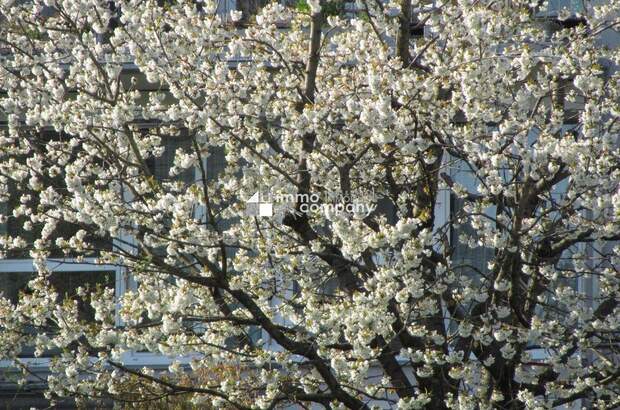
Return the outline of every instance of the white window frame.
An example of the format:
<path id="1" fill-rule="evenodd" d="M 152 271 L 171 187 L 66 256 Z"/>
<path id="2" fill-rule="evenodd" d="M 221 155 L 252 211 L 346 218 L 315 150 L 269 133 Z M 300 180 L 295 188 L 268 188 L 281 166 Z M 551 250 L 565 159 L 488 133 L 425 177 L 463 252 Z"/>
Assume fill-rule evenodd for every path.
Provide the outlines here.
<path id="1" fill-rule="evenodd" d="M 80 262 L 75 258 L 66 257 L 68 258 L 49 258 L 46 262 L 46 269 L 53 273 L 62 272 L 115 272 L 115 295 L 124 292 L 126 284 L 125 276 L 122 268 L 114 265 L 96 264 L 96 258 L 92 257 L 83 258 Z M 32 258 L 4 259 L 0 260 L 0 275 L 7 273 L 36 274 L 37 272 Z M 38 358 L 34 356 L 30 356 L 17 359 L 21 362 L 30 366 L 32 370 L 47 370 L 50 364 L 51 358 L 47 357 Z M 0 369 L 13 368 L 13 361 L 7 360 L 0 360 Z"/>

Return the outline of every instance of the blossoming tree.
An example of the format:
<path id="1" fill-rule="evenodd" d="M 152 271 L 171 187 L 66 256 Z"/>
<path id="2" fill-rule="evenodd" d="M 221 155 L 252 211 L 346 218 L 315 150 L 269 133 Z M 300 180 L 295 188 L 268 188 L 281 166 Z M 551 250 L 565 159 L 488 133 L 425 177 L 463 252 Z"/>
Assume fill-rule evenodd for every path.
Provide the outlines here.
<path id="1" fill-rule="evenodd" d="M 239 29 L 240 12 L 222 17 L 214 1 L 95 0 L 0 1 L 0 107 L 6 125 L 0 137 L 0 223 L 19 227 L 0 237 L 3 259 L 31 258 L 36 269 L 14 298 L 0 298 L 0 357 L 22 372 L 24 381 L 38 376 L 20 356 L 29 345 L 37 356 L 50 356 L 49 397 L 141 401 L 182 394 L 198 405 L 219 408 L 281 408 L 289 406 L 336 408 L 538 408 L 579 403 L 599 408 L 618 406 L 619 276 L 620 156 L 618 146 L 620 127 L 620 51 L 602 44 L 618 28 L 620 3 L 614 0 L 586 8 L 571 24 L 541 18 L 541 8 L 526 1 L 458 0 L 432 3 L 361 1 L 356 17 L 325 14 L 318 0 L 305 13 L 273 3 L 265 6 L 249 26 Z M 60 292 L 51 260 L 117 267 L 131 285 L 120 291 L 103 281 Z M 296 198 L 272 218 L 250 213 L 246 201 L 257 191 Z M 129 365 L 126 358 L 139 351 L 170 358 L 170 367 L 164 370 Z M 340 202 L 366 202 L 377 207 L 372 213 L 322 211 L 328 197 Z M 485 261 L 458 258 L 459 251 L 485 249 Z M 412 36 L 411 21 L 424 25 L 425 36 Z M 157 166 L 166 154 L 172 158 L 164 173 Z M 454 170 L 468 174 L 467 184 Z"/>

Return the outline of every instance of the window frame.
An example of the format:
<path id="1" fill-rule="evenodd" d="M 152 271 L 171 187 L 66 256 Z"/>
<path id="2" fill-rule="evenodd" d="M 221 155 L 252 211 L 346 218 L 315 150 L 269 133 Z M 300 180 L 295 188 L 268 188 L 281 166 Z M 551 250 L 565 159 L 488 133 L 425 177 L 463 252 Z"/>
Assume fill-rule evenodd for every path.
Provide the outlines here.
<path id="1" fill-rule="evenodd" d="M 114 292 L 115 296 L 124 291 L 126 285 L 125 280 L 125 276 L 121 267 L 107 264 L 96 264 L 96 257 L 89 257 L 81 258 L 79 262 L 77 258 L 67 257 L 65 258 L 49 258 L 46 262 L 46 268 L 53 273 L 67 273 L 90 272 L 96 273 L 111 272 L 115 272 L 115 281 Z M 36 274 L 37 270 L 34 265 L 34 260 L 31 258 L 22 258 L 18 259 L 0 259 L 0 275 L 7 273 L 30 274 Z M 47 370 L 52 359 L 51 357 L 24 356 L 17 359 L 21 362 L 33 367 L 34 370 Z M 0 360 L 0 370 L 6 371 L 6 370 L 14 367 L 12 360 Z M 116 311 L 116 320 L 118 323 L 118 310 L 119 306 L 117 302 Z"/>

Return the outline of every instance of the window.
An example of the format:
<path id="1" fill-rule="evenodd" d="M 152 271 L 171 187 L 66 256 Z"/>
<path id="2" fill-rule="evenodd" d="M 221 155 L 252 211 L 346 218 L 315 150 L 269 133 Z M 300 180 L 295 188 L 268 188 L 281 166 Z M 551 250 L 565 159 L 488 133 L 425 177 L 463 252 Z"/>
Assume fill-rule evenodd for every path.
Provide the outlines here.
<path id="1" fill-rule="evenodd" d="M 463 274 L 473 279 L 485 275 L 488 271 L 488 264 L 492 259 L 494 255 L 494 250 L 477 244 L 479 238 L 477 232 L 466 219 L 459 224 L 452 224 L 450 231 L 450 243 L 453 248 L 452 261 L 453 265 L 458 273 Z M 450 211 L 453 218 L 458 219 L 465 204 L 465 200 L 459 198 L 453 194 L 450 197 Z"/>
<path id="2" fill-rule="evenodd" d="M 182 192 L 193 184 L 202 185 L 202 176 L 199 163 L 178 173 L 174 170 L 176 157 L 186 154 L 194 155 L 193 136 L 184 129 L 180 131 L 178 135 L 165 135 L 164 131 L 158 127 L 150 124 L 144 124 L 143 132 L 160 137 L 163 150 L 160 156 L 153 156 L 146 159 L 146 165 L 153 176 L 162 186 L 165 192 L 172 189 Z M 208 183 L 217 185 L 218 176 L 225 171 L 226 163 L 224 147 L 209 147 L 209 157 L 203 159 L 203 165 L 205 169 Z M 167 363 L 170 359 L 158 353 L 153 353 L 146 351 L 138 351 L 126 356 L 127 363 L 143 365 L 157 365 Z M 254 343 L 263 337 L 262 329 L 257 326 L 248 326 L 243 335 L 227 340 L 228 347 L 233 348 L 250 342 Z M 220 204 L 212 200 L 211 204 L 218 230 L 222 231 L 230 227 L 231 221 L 224 219 L 220 214 L 227 204 Z M 191 320 L 183 320 L 184 330 L 199 335 L 205 331 L 205 325 L 199 321 Z M 151 251 L 155 254 L 166 255 L 166 239 L 162 238 L 161 242 Z M 136 290 L 140 285 L 140 277 L 133 277 L 129 273 L 128 282 L 128 289 Z M 206 211 L 202 207 L 198 207 L 193 210 L 193 218 L 206 220 Z M 175 287 L 177 282 L 175 277 L 165 276 L 166 286 Z M 146 322 L 158 322 L 158 318 L 144 318 Z M 129 242 L 133 238 L 127 238 Z M 232 304 L 231 309 L 236 308 Z M 232 249 L 227 250 L 232 253 Z"/>
<path id="3" fill-rule="evenodd" d="M 192 138 L 183 132 L 178 136 L 171 136 L 165 135 L 161 136 L 161 144 L 164 148 L 162 155 L 156 158 L 148 158 L 147 165 L 150 171 L 157 180 L 161 182 L 167 182 L 176 181 L 185 184 L 192 184 L 195 180 L 195 173 L 193 168 L 186 169 L 177 175 L 170 175 L 171 168 L 173 170 L 176 155 L 184 153 L 188 153 L 193 151 L 192 144 Z"/>
<path id="4" fill-rule="evenodd" d="M 76 294 L 79 286 L 85 289 L 94 289 L 98 287 L 117 288 L 117 272 L 113 267 L 97 265 L 89 265 L 85 262 L 77 264 L 74 260 L 54 261 L 49 260 L 48 267 L 51 272 L 49 279 L 51 285 L 58 294 L 58 304 L 71 300 L 77 302 L 78 310 L 78 320 L 87 321 L 94 319 L 94 312 L 88 301 Z M 28 284 L 37 274 L 31 261 L 27 259 L 20 260 L 0 260 L 0 296 L 8 299 L 14 304 L 18 303 L 20 298 L 30 292 Z M 34 357 L 34 346 L 27 341 L 19 357 Z M 55 325 L 51 321 L 45 331 L 54 333 Z M 28 339 L 28 333 L 35 332 L 35 328 L 27 329 L 24 338 Z M 55 351 L 48 351 L 43 353 L 43 357 L 54 355 Z"/>
<path id="5" fill-rule="evenodd" d="M 114 1 L 108 1 L 108 8 L 110 11 L 111 17 L 108 22 L 104 32 L 95 34 L 98 43 L 103 44 L 109 44 L 110 40 L 114 33 L 114 30 L 121 26 L 120 18 L 121 16 L 121 11 L 120 6 L 117 6 Z"/>
<path id="6" fill-rule="evenodd" d="M 81 228 L 77 225 L 66 221 L 61 213 L 50 216 L 58 221 L 50 237 L 49 253 L 46 268 L 50 272 L 49 281 L 58 294 L 58 303 L 68 300 L 77 301 L 79 314 L 78 320 L 93 320 L 94 313 L 88 301 L 78 296 L 77 291 L 78 287 L 87 288 L 104 287 L 113 288 L 117 294 L 122 287 L 122 274 L 119 268 L 114 266 L 97 265 L 95 259 L 100 249 L 110 249 L 112 242 L 109 238 L 96 238 L 86 237 L 86 241 L 93 244 L 94 249 L 84 251 L 78 259 L 76 254 L 67 253 L 55 246 L 55 239 L 61 237 L 68 240 Z M 10 179 L 4 169 L 0 171 L 0 175 L 4 188 L 8 188 L 8 200 L 0 203 L 0 213 L 3 217 L 0 224 L 0 237 L 5 241 L 21 238 L 26 243 L 25 247 L 6 252 L 0 260 L 0 295 L 15 304 L 19 302 L 20 298 L 30 292 L 29 282 L 38 275 L 29 254 L 35 240 L 40 237 L 42 224 L 30 222 L 30 218 L 15 211 L 25 204 L 44 215 L 54 210 L 41 207 L 39 193 L 28 187 L 28 177 L 23 184 Z M 26 131 L 22 142 L 27 140 L 34 152 L 38 152 L 45 169 L 46 154 L 48 145 L 65 142 L 69 136 L 51 131 L 30 132 Z M 66 191 L 63 174 L 51 175 L 38 175 L 45 185 L 51 185 L 59 193 Z M 30 346 L 22 350 L 21 356 L 28 357 L 34 355 L 34 348 Z M 16 165 L 23 165 L 27 163 L 26 156 L 15 158 Z M 53 333 L 53 323 L 48 330 Z"/>
<path id="7" fill-rule="evenodd" d="M 0 215 L 4 215 L 0 220 L 0 235 L 9 240 L 20 238 L 25 242 L 26 246 L 6 252 L 5 257 L 16 259 L 23 258 L 29 258 L 29 253 L 33 246 L 35 240 L 40 237 L 44 223 L 32 223 L 31 218 L 20 210 L 27 208 L 31 210 L 38 209 L 39 215 L 44 215 L 56 221 L 56 225 L 48 239 L 47 247 L 51 257 L 57 258 L 69 256 L 55 244 L 56 239 L 61 237 L 67 240 L 76 234 L 80 228 L 79 224 L 68 222 L 52 207 L 40 208 L 40 193 L 30 188 L 28 181 L 29 175 L 21 182 L 15 181 L 5 174 L 6 170 L 0 170 L 0 183 L 4 184 L 8 191 L 8 200 L 0 202 Z M 23 137 L 31 148 L 31 155 L 38 155 L 43 165 L 43 169 L 49 169 L 52 164 L 46 162 L 45 154 L 52 145 L 64 143 L 71 137 L 65 134 L 59 134 L 52 131 L 46 130 L 38 132 L 29 133 Z M 59 172 L 54 175 L 45 172 L 35 174 L 45 186 L 51 186 L 61 195 L 67 191 L 63 173 Z M 88 243 L 93 245 L 93 249 L 87 250 L 87 254 L 94 256 L 102 249 L 110 249 L 111 241 L 107 238 L 97 237 L 88 234 L 85 239 Z M 26 156 L 15 157 L 16 166 L 27 166 Z M 75 151 L 69 156 L 74 159 Z"/>
<path id="8" fill-rule="evenodd" d="M 34 242 L 39 236 L 42 228 L 42 224 L 31 224 L 28 216 L 21 214 L 17 216 L 13 216 L 13 211 L 19 208 L 22 204 L 32 208 L 36 207 L 38 202 L 38 194 L 30 190 L 19 189 L 13 181 L 8 181 L 8 186 L 9 196 L 8 201 L 0 203 L 0 215 L 4 215 L 6 219 L 0 225 L 0 235 L 9 239 L 20 238 L 25 241 L 27 247 L 7 251 L 6 256 L 10 258 L 29 258 L 29 252 L 33 247 Z M 70 238 L 79 230 L 78 226 L 61 220 L 59 220 L 50 240 L 50 251 L 52 257 L 63 257 L 63 251 L 54 245 L 55 238 L 62 237 L 66 239 Z"/>
<path id="9" fill-rule="evenodd" d="M 543 2 L 541 1 L 535 9 L 535 15 L 549 22 L 547 29 L 551 32 L 564 28 L 572 28 L 580 25 L 585 24 L 585 18 L 581 15 L 587 10 L 587 4 L 585 0 L 547 0 Z"/>
<path id="10" fill-rule="evenodd" d="M 477 281 L 488 272 L 488 264 L 494 256 L 494 249 L 478 245 L 478 239 L 477 230 L 472 227 L 471 221 L 463 210 L 468 201 L 458 197 L 453 193 L 449 193 L 448 200 L 449 217 L 451 221 L 449 234 L 450 244 L 453 249 L 452 258 L 453 265 L 457 272 Z M 453 160 L 449 170 L 451 179 L 462 186 L 471 194 L 476 194 L 478 182 L 474 173 L 465 162 L 458 160 Z M 488 208 L 485 212 L 491 215 L 494 210 Z"/>
<path id="11" fill-rule="evenodd" d="M 566 10 L 573 16 L 579 13 L 583 13 L 585 10 L 585 0 L 547 0 L 547 7 L 546 11 L 548 15 L 552 15 L 556 16 L 560 14 L 562 10 Z"/>

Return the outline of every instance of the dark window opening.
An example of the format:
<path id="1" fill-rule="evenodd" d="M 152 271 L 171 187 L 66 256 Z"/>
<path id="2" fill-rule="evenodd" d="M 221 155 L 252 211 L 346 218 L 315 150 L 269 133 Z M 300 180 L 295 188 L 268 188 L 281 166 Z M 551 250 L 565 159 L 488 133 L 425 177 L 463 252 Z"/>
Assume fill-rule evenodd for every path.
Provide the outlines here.
<path id="1" fill-rule="evenodd" d="M 45 209 L 40 207 L 39 193 L 28 186 L 28 177 L 23 181 L 17 182 L 7 178 L 8 191 L 9 195 L 8 201 L 0 203 L 0 214 L 6 217 L 5 221 L 0 224 L 0 236 L 20 237 L 26 242 L 27 247 L 8 251 L 5 256 L 9 258 L 30 258 L 29 252 L 33 247 L 35 240 L 40 239 L 44 223 L 31 223 L 31 218 L 26 215 L 13 216 L 13 211 L 24 205 L 36 214 L 51 216 L 50 209 Z M 66 220 L 61 216 L 56 216 L 56 227 L 49 237 L 46 248 L 51 258 L 58 258 L 78 255 L 75 251 L 67 253 L 55 244 L 57 238 L 63 237 L 66 241 L 76 234 L 83 227 L 88 233 L 84 239 L 91 249 L 80 252 L 82 256 L 97 256 L 100 250 L 111 250 L 112 242 L 109 237 L 92 234 L 92 229 Z M 23 137 L 28 139 L 33 152 L 39 153 L 45 160 L 47 153 L 47 144 L 53 142 L 60 142 L 68 140 L 70 136 L 50 131 L 42 131 L 35 134 Z M 62 202 L 68 194 L 63 171 L 56 176 L 52 177 L 45 173 L 37 175 L 40 179 L 44 187 L 52 187 L 61 197 Z M 15 158 L 18 163 L 24 165 L 29 155 Z M 43 167 L 51 167 L 55 163 L 46 163 Z M 75 151 L 70 155 L 75 158 Z"/>
<path id="2" fill-rule="evenodd" d="M 479 279 L 481 275 L 485 275 L 488 271 L 488 263 L 494 258 L 494 249 L 482 246 L 471 247 L 467 244 L 460 241 L 460 236 L 464 234 L 469 238 L 477 239 L 478 235 L 468 222 L 464 222 L 458 226 L 452 225 L 450 228 L 450 242 L 453 249 L 452 258 L 452 262 L 455 267 L 457 272 L 465 275 L 473 279 Z M 461 213 L 466 200 L 458 198 L 455 194 L 450 194 L 450 215 L 454 218 Z"/>
<path id="3" fill-rule="evenodd" d="M 116 272 L 112 271 L 62 271 L 60 272 L 52 272 L 49 277 L 50 284 L 58 294 L 57 300 L 58 304 L 77 302 L 78 320 L 88 322 L 94 322 L 95 313 L 87 297 L 79 296 L 76 288 L 81 287 L 86 290 L 85 296 L 95 290 L 105 288 L 115 289 Z M 13 304 L 17 304 L 21 296 L 28 294 L 32 291 L 28 288 L 28 283 L 36 274 L 32 272 L 0 272 L 0 296 L 6 298 Z M 24 331 L 33 335 L 43 331 L 53 333 L 56 326 L 51 321 L 45 329 L 38 329 L 33 326 L 27 326 Z M 20 353 L 19 357 L 33 357 L 35 347 L 27 344 Z M 50 350 L 43 353 L 43 357 L 49 357 L 60 352 L 55 350 Z"/>

